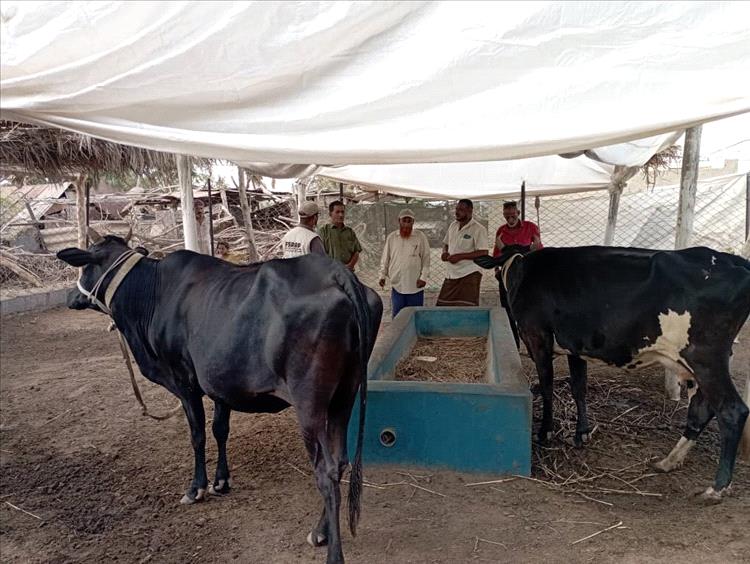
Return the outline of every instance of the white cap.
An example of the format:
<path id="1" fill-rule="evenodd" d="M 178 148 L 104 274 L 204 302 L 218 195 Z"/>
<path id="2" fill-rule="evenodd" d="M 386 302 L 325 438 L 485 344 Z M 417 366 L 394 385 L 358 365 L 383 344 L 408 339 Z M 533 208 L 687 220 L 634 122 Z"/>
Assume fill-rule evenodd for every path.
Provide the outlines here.
<path id="1" fill-rule="evenodd" d="M 398 219 L 401 219 L 407 217 L 414 219 L 415 219 L 415 217 L 414 212 L 410 209 L 406 208 L 408 209 L 404 209 L 398 214 Z"/>
<path id="2" fill-rule="evenodd" d="M 308 218 L 313 216 L 319 214 L 319 208 L 316 203 L 311 201 L 307 201 L 302 204 L 299 209 L 298 212 L 299 217 L 304 218 Z"/>

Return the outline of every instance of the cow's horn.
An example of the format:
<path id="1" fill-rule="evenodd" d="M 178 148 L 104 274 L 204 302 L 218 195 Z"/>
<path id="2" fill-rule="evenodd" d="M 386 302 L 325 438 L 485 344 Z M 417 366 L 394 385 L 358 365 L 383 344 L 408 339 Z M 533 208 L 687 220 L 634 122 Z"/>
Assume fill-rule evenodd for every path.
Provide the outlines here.
<path id="1" fill-rule="evenodd" d="M 95 230 L 91 227 L 89 227 L 87 231 L 88 235 L 91 240 L 93 244 L 97 244 L 103 240 L 103 237 Z"/>
<path id="2" fill-rule="evenodd" d="M 132 225 L 131 225 L 125 237 L 124 236 L 124 240 L 126 244 L 129 243 L 133 233 L 133 229 Z"/>

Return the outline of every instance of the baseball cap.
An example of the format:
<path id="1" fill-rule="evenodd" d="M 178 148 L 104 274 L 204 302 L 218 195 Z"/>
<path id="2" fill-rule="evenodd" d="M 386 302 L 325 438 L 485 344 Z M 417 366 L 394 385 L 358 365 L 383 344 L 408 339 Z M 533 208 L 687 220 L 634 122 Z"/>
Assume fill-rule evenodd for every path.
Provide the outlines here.
<path id="1" fill-rule="evenodd" d="M 307 218 L 319 214 L 319 208 L 316 203 L 311 201 L 307 201 L 302 204 L 299 209 L 298 212 L 299 217 L 303 218 Z"/>
<path id="2" fill-rule="evenodd" d="M 398 214 L 398 219 L 401 219 L 407 217 L 414 219 L 415 219 L 415 217 L 414 212 L 410 209 L 406 208 L 408 209 L 404 209 Z"/>

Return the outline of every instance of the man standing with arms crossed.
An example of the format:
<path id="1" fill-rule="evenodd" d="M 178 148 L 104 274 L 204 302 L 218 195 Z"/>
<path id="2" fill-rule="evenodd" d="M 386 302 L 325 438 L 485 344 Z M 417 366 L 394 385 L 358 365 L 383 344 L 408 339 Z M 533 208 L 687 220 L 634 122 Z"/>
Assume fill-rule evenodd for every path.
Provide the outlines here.
<path id="1" fill-rule="evenodd" d="M 399 214 L 399 230 L 391 232 L 387 237 L 381 260 L 379 286 L 384 289 L 387 276 L 390 280 L 392 288 L 391 292 L 392 314 L 394 318 L 403 307 L 416 306 L 424 306 L 424 289 L 428 275 L 430 260 L 430 247 L 426 236 L 421 231 L 413 229 L 415 217 L 411 209 L 404 209 Z"/>
<path id="2" fill-rule="evenodd" d="M 447 274 L 437 300 L 436 306 L 478 306 L 481 280 L 482 276 L 481 268 L 473 263 L 473 258 L 486 255 L 489 248 L 487 230 L 473 218 L 473 201 L 466 199 L 460 199 L 455 209 L 455 220 L 449 227 L 448 232 L 444 240 L 444 251 L 440 259 L 446 263 Z"/>

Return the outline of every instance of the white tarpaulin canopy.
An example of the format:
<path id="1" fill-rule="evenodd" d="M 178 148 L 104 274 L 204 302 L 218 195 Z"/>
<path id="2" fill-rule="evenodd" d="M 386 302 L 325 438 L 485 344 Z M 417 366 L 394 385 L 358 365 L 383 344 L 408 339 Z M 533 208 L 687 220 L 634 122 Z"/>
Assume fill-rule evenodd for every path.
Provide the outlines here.
<path id="1" fill-rule="evenodd" d="M 227 159 L 242 163 L 341 164 L 405 163 L 500 160 L 574 152 L 672 132 L 706 121 L 750 110 L 750 7 L 744 2 L 511 2 L 505 3 L 397 2 L 15 2 L 2 2 L 1 71 L 2 118 L 65 128 L 113 141 L 172 152 Z"/>
<path id="2" fill-rule="evenodd" d="M 548 156 L 508 161 L 460 163 L 441 163 L 386 165 L 357 165 L 322 169 L 318 174 L 335 180 L 359 185 L 366 189 L 378 190 L 409 197 L 432 199 L 444 199 L 467 198 L 482 200 L 503 198 L 520 194 L 521 182 L 526 181 L 526 196 L 558 194 L 604 189 L 609 186 L 614 166 L 601 163 L 583 156 L 567 160 L 556 156 Z"/>

